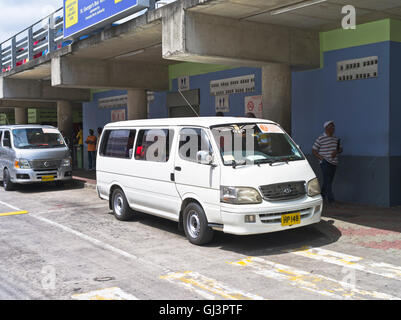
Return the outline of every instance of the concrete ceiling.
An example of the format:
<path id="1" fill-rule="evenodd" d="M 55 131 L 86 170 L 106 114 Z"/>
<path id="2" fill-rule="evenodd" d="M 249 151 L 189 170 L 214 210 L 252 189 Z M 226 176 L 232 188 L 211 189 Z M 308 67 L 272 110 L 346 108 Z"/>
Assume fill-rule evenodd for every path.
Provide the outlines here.
<path id="1" fill-rule="evenodd" d="M 218 0 L 203 6 L 199 6 L 189 9 L 201 13 L 227 17 L 242 20 L 264 23 L 274 24 L 284 26 L 295 27 L 319 31 L 324 31 L 334 29 L 341 27 L 341 21 L 344 16 L 341 12 L 342 7 L 346 5 L 352 5 L 356 8 L 357 18 L 357 24 L 388 18 L 401 19 L 401 0 L 330 0 L 317 4 L 272 16 L 269 11 L 308 1 L 294 0 Z"/>

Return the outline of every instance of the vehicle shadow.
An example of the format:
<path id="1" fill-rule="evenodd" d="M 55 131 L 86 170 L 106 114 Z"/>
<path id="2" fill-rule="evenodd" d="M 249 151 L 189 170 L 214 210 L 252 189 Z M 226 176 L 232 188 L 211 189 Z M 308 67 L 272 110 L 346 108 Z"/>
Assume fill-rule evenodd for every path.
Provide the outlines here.
<path id="1" fill-rule="evenodd" d="M 18 192 L 26 194 L 33 193 L 56 192 L 61 192 L 69 190 L 79 189 L 83 189 L 84 187 L 83 185 L 75 183 L 76 182 L 65 182 L 64 185 L 58 185 L 54 182 L 50 182 L 46 183 L 40 183 L 24 184 L 20 184 L 16 186 L 15 186 L 14 190 L 9 192 Z"/>
<path id="2" fill-rule="evenodd" d="M 285 250 L 295 250 L 305 246 L 320 247 L 336 242 L 341 236 L 341 232 L 333 225 L 334 221 L 323 217 L 320 222 L 316 224 L 284 231 L 255 235 L 240 236 L 228 234 L 218 231 L 215 232 L 213 240 L 208 244 L 204 245 L 204 247 L 216 248 L 241 254 L 246 255 L 260 256 L 277 254 Z M 184 231 L 179 229 L 177 223 L 169 220 L 139 212 L 135 212 L 135 217 L 132 221 L 167 232 L 181 236 L 184 242 L 186 239 Z"/>

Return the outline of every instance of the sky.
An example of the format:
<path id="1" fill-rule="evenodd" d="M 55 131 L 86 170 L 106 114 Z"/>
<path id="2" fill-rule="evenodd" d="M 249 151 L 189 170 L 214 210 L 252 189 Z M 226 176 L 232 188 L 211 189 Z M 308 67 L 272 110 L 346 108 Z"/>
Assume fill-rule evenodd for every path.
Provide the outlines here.
<path id="1" fill-rule="evenodd" d="M 0 0 L 0 10 L 1 14 L 0 23 L 0 42 L 2 42 L 40 20 L 63 6 L 63 0 Z"/>
<path id="2" fill-rule="evenodd" d="M 63 3 L 63 0 L 0 0 L 0 10 L 1 14 L 0 19 L 0 43 L 4 41 L 42 19 L 51 13 L 62 7 Z M 162 2 L 171 2 L 176 0 L 162 0 Z"/>

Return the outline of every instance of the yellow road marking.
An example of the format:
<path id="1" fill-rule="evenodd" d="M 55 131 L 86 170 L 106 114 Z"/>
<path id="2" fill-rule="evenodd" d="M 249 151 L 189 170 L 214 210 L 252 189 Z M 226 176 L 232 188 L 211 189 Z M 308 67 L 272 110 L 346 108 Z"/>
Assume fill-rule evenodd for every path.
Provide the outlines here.
<path id="1" fill-rule="evenodd" d="M 284 265 L 276 263 L 256 257 L 249 257 L 239 261 L 231 262 L 229 264 L 237 266 L 251 268 L 255 273 L 271 279 L 286 282 L 293 286 L 322 295 L 338 299 L 350 298 L 359 299 L 369 299 L 373 298 L 380 299 L 394 299 L 399 300 L 400 298 L 387 294 L 374 291 L 370 291 L 359 289 L 347 282 L 335 280 L 325 276 L 311 273 Z"/>
<path id="2" fill-rule="evenodd" d="M 262 300 L 263 298 L 257 295 L 252 294 L 243 292 L 237 289 L 228 287 L 228 286 L 219 282 L 214 279 L 209 278 L 202 275 L 196 272 L 188 271 L 183 272 L 173 272 L 159 277 L 172 283 L 177 283 L 182 286 L 198 294 L 207 299 L 213 300 L 216 299 L 216 295 L 220 299 L 222 298 L 232 300 Z"/>
<path id="3" fill-rule="evenodd" d="M 15 215 L 28 214 L 28 211 L 16 211 L 14 212 L 0 213 L 0 217 L 3 216 L 11 216 Z"/>
<path id="4" fill-rule="evenodd" d="M 77 294 L 73 295 L 72 298 L 76 300 L 138 300 L 138 298 L 130 294 L 126 293 L 119 288 L 117 287 L 113 287 L 111 288 L 107 288 L 99 290 L 92 291 L 87 293 Z"/>

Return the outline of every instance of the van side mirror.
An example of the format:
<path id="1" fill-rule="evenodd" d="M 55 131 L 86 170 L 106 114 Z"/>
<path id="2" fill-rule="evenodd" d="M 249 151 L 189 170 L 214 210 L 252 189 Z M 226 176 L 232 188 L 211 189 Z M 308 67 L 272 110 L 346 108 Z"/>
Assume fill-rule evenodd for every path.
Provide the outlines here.
<path id="1" fill-rule="evenodd" d="M 11 143 L 9 138 L 3 138 L 3 145 L 4 147 L 8 147 L 11 148 Z"/>
<path id="2" fill-rule="evenodd" d="M 208 151 L 200 150 L 202 151 L 198 151 L 196 155 L 196 159 L 198 163 L 206 165 L 211 165 L 213 161 L 213 155 Z"/>

